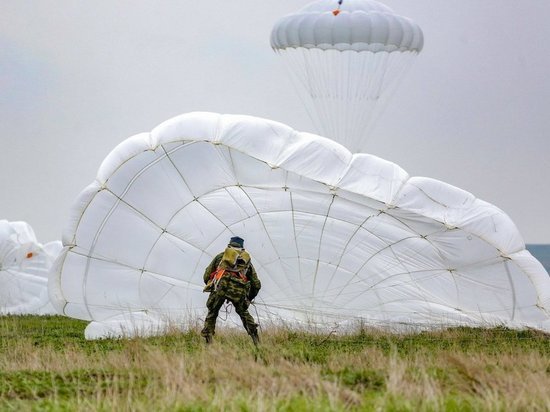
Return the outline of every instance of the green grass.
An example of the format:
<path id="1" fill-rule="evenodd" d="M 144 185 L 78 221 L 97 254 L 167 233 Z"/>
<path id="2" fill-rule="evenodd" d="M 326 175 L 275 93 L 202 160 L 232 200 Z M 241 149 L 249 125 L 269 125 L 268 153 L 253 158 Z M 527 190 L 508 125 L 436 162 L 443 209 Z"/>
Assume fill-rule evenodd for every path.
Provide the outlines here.
<path id="1" fill-rule="evenodd" d="M 256 349 L 244 333 L 229 330 L 218 333 L 213 345 L 206 348 L 198 331 L 176 332 L 154 338 L 138 339 L 85 341 L 83 334 L 86 322 L 60 317 L 14 316 L 0 318 L 0 410 L 72 411 L 76 410 L 133 411 L 323 411 L 346 410 L 369 411 L 381 410 L 396 411 L 469 411 L 550 410 L 550 336 L 534 331 L 516 331 L 503 328 L 487 329 L 456 328 L 443 331 L 398 335 L 366 329 L 343 335 L 310 333 L 276 328 L 262 331 L 262 345 Z"/>

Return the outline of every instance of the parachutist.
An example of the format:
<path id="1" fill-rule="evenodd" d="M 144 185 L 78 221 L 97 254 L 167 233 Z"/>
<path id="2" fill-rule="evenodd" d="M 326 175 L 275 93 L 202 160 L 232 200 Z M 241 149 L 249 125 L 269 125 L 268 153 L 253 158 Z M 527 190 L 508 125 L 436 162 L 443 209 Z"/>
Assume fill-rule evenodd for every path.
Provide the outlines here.
<path id="1" fill-rule="evenodd" d="M 255 345 L 259 344 L 259 339 L 257 330 L 258 326 L 248 311 L 251 302 L 257 295 L 261 287 L 261 283 L 252 264 L 250 255 L 244 248 L 244 240 L 239 237 L 232 237 L 225 251 L 217 254 L 206 269 L 203 278 L 206 285 L 204 291 L 210 293 L 206 306 L 208 310 L 204 327 L 201 332 L 207 344 L 211 343 L 215 330 L 216 321 L 221 308 L 226 301 L 231 302 L 240 318 L 246 331 L 251 337 Z"/>
<path id="2" fill-rule="evenodd" d="M 336 16 L 340 14 L 340 8 L 342 4 L 343 0 L 339 0 L 338 3 L 338 8 L 332 11 L 333 15 Z"/>

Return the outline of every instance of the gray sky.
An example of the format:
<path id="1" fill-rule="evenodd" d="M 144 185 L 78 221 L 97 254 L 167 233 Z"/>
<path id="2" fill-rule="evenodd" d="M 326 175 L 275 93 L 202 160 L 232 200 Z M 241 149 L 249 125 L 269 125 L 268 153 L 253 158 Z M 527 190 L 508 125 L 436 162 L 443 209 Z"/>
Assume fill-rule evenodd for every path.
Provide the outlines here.
<path id="1" fill-rule="evenodd" d="M 153 0 L 0 0 L 0 219 L 29 221 L 41 242 L 59 239 L 73 202 L 80 191 L 92 181 L 102 160 L 119 142 L 136 133 L 147 131 L 177 114 L 196 110 L 253 115 L 280 121 L 302 131 L 315 131 L 281 63 L 269 46 L 269 36 L 275 20 L 310 2 L 306 0 Z M 414 176 L 427 176 L 453 184 L 501 208 L 513 219 L 527 243 L 550 243 L 550 41 L 550 1 L 544 0 L 388 0 L 383 3 L 419 23 L 425 34 L 425 48 L 385 110 L 371 138 L 368 152 L 394 162 Z"/>

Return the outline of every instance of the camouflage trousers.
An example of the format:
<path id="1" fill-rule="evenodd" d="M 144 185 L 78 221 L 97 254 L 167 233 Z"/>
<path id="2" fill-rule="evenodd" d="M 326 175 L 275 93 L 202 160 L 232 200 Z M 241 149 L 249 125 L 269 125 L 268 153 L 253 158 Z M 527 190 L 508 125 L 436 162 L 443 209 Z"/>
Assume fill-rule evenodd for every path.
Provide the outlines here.
<path id="1" fill-rule="evenodd" d="M 214 336 L 217 317 L 221 308 L 226 301 L 231 302 L 235 308 L 236 313 L 239 315 L 245 329 L 250 336 L 257 337 L 257 325 L 254 319 L 248 311 L 249 303 L 247 299 L 248 289 L 247 285 L 240 283 L 238 280 L 227 277 L 223 277 L 220 281 L 217 290 L 210 293 L 206 304 L 208 311 L 205 321 L 204 327 L 201 332 L 202 336 L 207 337 Z"/>

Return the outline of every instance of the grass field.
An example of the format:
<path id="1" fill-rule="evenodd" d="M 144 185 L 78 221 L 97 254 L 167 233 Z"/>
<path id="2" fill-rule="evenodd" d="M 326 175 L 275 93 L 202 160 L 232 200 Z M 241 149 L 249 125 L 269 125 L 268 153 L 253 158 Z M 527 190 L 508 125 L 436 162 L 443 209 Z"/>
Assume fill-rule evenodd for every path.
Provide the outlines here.
<path id="1" fill-rule="evenodd" d="M 245 334 L 237 331 L 220 332 L 211 346 L 205 346 L 197 330 L 171 333 L 165 336 L 145 339 L 87 341 L 82 337 L 86 322 L 60 317 L 0 317 L 0 410 L 23 411 L 27 410 L 176 411 L 336 411 L 341 410 L 438 411 L 550 411 L 550 336 L 534 331 L 515 331 L 504 329 L 475 329 L 461 328 L 443 331 L 400 336 L 367 329 L 348 335 L 318 334 L 279 329 L 263 330 L 261 346 L 256 349 Z"/>

